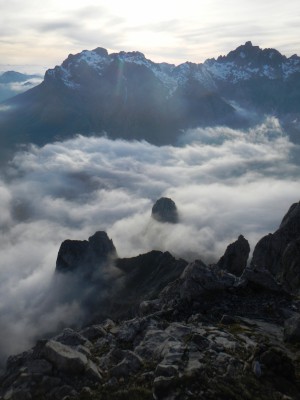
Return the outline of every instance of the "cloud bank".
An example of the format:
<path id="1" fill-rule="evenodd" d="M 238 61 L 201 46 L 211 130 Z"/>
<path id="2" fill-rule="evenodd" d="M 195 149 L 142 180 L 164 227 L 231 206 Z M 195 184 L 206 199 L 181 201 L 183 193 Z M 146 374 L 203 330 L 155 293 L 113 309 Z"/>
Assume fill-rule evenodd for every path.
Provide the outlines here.
<path id="1" fill-rule="evenodd" d="M 51 299 L 45 299 L 52 281 L 56 258 L 60 244 L 65 239 L 86 239 L 98 230 L 105 230 L 113 240 L 120 257 L 129 257 L 155 249 L 169 251 L 178 257 L 190 259 L 199 257 L 208 263 L 216 261 L 224 252 L 228 244 L 242 234 L 249 240 L 252 248 L 260 237 L 277 228 L 284 214 L 292 203 L 298 201 L 300 190 L 298 156 L 299 148 L 290 142 L 275 118 L 267 118 L 263 124 L 247 131 L 240 131 L 222 127 L 198 129 L 184 133 L 178 147 L 169 146 L 157 147 L 146 142 L 130 142 L 100 138 L 79 136 L 65 142 L 49 144 L 41 148 L 31 146 L 27 151 L 16 154 L 0 182 L 0 204 L 2 212 L 0 216 L 0 323 L 2 328 L 0 336 L 0 356 L 2 360 L 10 354 L 18 352 L 31 345 L 35 337 L 57 330 L 63 323 L 70 324 L 82 317 L 83 310 L 77 301 L 61 305 Z M 170 197 L 176 202 L 181 222 L 177 225 L 161 224 L 150 219 L 152 204 L 161 196 Z"/>

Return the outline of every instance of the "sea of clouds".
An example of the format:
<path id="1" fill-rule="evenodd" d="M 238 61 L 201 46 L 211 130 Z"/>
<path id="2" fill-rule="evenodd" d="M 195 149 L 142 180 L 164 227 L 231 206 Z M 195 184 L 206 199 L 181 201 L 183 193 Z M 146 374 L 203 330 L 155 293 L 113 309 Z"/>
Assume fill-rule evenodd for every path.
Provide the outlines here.
<path id="1" fill-rule="evenodd" d="M 155 249 L 169 251 L 176 256 L 188 259 L 199 258 L 208 263 L 217 261 L 224 252 L 228 244 L 242 234 L 249 240 L 252 250 L 256 242 L 264 235 L 277 229 L 283 216 L 292 203 L 299 201 L 300 190 L 298 156 L 299 148 L 290 141 L 275 118 L 268 117 L 263 124 L 245 131 L 220 127 L 193 130 L 183 133 L 178 146 L 157 147 L 146 142 L 114 140 L 104 137 L 84 137 L 79 135 L 70 140 L 47 145 L 41 148 L 31 146 L 25 151 L 17 153 L 3 173 L 0 182 L 0 326 L 0 358 L 2 362 L 10 354 L 19 352 L 32 345 L 35 339 L 80 319 L 83 312 L 78 301 L 62 304 L 55 302 L 56 292 L 49 301 L 49 288 L 53 282 L 56 258 L 61 242 L 66 239 L 86 239 L 98 230 L 105 230 L 112 239 L 120 257 L 130 257 Z M 175 201 L 179 211 L 180 223 L 176 225 L 158 223 L 150 219 L 152 204 L 161 196 L 170 197 Z"/>

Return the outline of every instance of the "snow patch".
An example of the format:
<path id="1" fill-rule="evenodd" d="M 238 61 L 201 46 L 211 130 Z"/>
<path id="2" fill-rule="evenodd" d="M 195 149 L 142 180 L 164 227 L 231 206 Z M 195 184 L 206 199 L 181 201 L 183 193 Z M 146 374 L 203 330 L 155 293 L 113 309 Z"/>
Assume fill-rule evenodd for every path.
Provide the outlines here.
<path id="1" fill-rule="evenodd" d="M 218 82 L 225 81 L 232 83 L 248 80 L 254 77 L 266 77 L 269 79 L 274 79 L 279 78 L 286 79 L 294 73 L 300 71 L 300 61 L 299 57 L 295 56 L 289 58 L 281 64 L 275 67 L 271 66 L 268 62 L 264 64 L 254 64 L 250 62 L 245 66 L 239 66 L 235 62 L 226 60 L 226 57 L 206 60 L 203 64 L 184 63 L 177 66 L 166 63 L 155 63 L 148 59 L 141 52 L 124 52 L 108 54 L 105 49 L 96 49 L 91 51 L 85 50 L 71 59 L 69 63 L 65 64 L 52 70 L 47 70 L 47 75 L 56 78 L 61 79 L 66 86 L 73 89 L 76 89 L 81 86 L 73 80 L 72 71 L 80 66 L 83 62 L 96 71 L 101 76 L 105 68 L 111 63 L 116 60 L 120 60 L 124 62 L 144 66 L 153 72 L 155 76 L 163 85 L 166 89 L 169 97 L 173 94 L 179 86 L 185 85 L 190 78 L 197 80 L 204 87 L 211 90 L 217 89 Z M 247 54 L 241 50 L 238 57 L 245 59 Z M 270 60 L 274 58 L 276 52 L 270 52 L 269 57 Z"/>
<path id="2" fill-rule="evenodd" d="M 77 89 L 81 86 L 79 84 L 75 83 L 69 70 L 61 66 L 60 69 L 60 75 L 61 79 L 65 86 L 66 86 L 72 89 Z"/>

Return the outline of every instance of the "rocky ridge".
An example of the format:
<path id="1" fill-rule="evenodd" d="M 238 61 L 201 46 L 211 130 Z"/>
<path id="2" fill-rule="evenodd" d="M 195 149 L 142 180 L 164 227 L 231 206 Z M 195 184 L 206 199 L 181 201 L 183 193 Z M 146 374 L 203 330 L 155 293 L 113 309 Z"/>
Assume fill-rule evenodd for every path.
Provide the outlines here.
<path id="1" fill-rule="evenodd" d="M 81 241 L 67 240 L 62 243 L 58 253 L 56 264 L 56 270 L 60 272 L 68 272 L 80 269 L 83 273 L 91 273 L 94 269 L 98 268 L 101 264 L 109 262 L 109 259 L 117 258 L 116 250 L 112 240 L 110 240 L 105 232 L 97 232 L 86 241 Z"/>
<path id="2" fill-rule="evenodd" d="M 300 394 L 300 302 L 286 283 L 284 274 L 264 263 L 257 265 L 256 260 L 245 266 L 248 248 L 246 239 L 240 236 L 236 242 L 228 247 L 221 262 L 208 266 L 198 259 L 188 264 L 182 261 L 174 268 L 178 262 L 170 254 L 155 252 L 129 259 L 116 259 L 116 267 L 123 270 L 132 291 L 145 281 L 148 287 L 155 287 L 153 276 L 159 271 L 165 274 L 164 286 L 144 294 L 144 300 L 136 296 L 137 309 L 131 318 L 104 319 L 77 330 L 68 328 L 51 339 L 38 341 L 35 347 L 21 354 L 8 359 L 6 370 L 0 378 L 0 398 L 7 400 L 26 399 L 131 399 L 237 399 L 275 399 L 281 400 L 298 399 Z M 294 204 L 285 217 L 279 229 L 272 235 L 288 237 L 284 245 L 275 250 L 284 255 L 289 244 L 299 238 L 300 221 L 298 217 L 298 204 Z M 268 247 L 259 245 L 261 260 L 267 260 L 273 253 L 278 240 Z M 231 261 L 238 266 L 236 275 L 229 271 Z M 104 235 L 96 235 L 99 239 L 108 240 Z M 167 282 L 167 275 L 173 271 L 173 276 Z M 71 268 L 69 274 L 75 274 L 79 272 Z M 240 277 L 241 265 L 245 267 Z M 253 260 L 258 259 L 254 253 Z"/>
<path id="3" fill-rule="evenodd" d="M 300 286 L 299 264 L 300 240 L 300 203 L 296 203 L 292 205 L 283 219 L 278 230 L 272 234 L 271 233 L 261 239 L 257 244 L 254 250 L 251 265 L 252 270 L 267 270 L 286 287 L 286 290 L 295 294 L 299 294 Z"/>
<path id="4" fill-rule="evenodd" d="M 61 65 L 47 71 L 43 82 L 34 88 L 3 103 L 6 111 L 0 118 L 0 141 L 3 158 L 18 143 L 32 143 L 41 145 L 58 140 L 64 140 L 71 137 L 76 133 L 102 136 L 106 134 L 111 138 L 146 140 L 155 145 L 176 144 L 186 130 L 200 127 L 223 126 L 246 129 L 262 122 L 268 114 L 279 119 L 283 127 L 293 141 L 299 143 L 300 98 L 299 93 L 300 59 L 297 55 L 287 58 L 274 49 L 262 49 L 247 42 L 226 55 L 200 63 L 186 62 L 177 66 L 166 63 L 156 63 L 148 59 L 141 52 L 123 52 L 108 54 L 107 50 L 100 47 L 93 50 L 85 50 L 77 54 L 68 56 Z"/>
<path id="5" fill-rule="evenodd" d="M 124 52 L 108 54 L 107 50 L 100 47 L 90 51 L 85 50 L 78 54 L 69 56 L 61 65 L 47 71 L 45 75 L 45 80 L 55 79 L 60 80 L 67 86 L 73 89 L 78 89 L 80 86 L 80 71 L 82 67 L 90 68 L 100 75 L 104 74 L 105 69 L 115 62 L 130 63 L 145 67 L 150 70 L 161 82 L 165 87 L 170 95 L 179 87 L 184 85 L 190 78 L 202 84 L 208 89 L 213 90 L 217 88 L 219 84 L 225 81 L 227 82 L 236 83 L 254 78 L 282 79 L 286 80 L 291 75 L 300 71 L 300 57 L 294 55 L 288 58 L 275 49 L 262 49 L 258 46 L 253 46 L 251 41 L 249 41 L 232 51 L 226 56 L 220 56 L 216 59 L 212 58 L 207 60 L 203 63 L 198 64 L 190 62 L 186 62 L 177 66 L 173 64 L 163 63 L 156 63 L 146 58 L 144 54 L 138 51 L 130 52 Z"/>

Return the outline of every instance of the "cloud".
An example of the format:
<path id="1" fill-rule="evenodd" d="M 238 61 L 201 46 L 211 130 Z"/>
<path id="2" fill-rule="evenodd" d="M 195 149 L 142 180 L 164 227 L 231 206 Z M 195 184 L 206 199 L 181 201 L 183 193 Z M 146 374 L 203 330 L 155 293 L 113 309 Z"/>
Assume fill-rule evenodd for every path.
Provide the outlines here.
<path id="1" fill-rule="evenodd" d="M 18 82 L 2 83 L 0 85 L 0 101 L 3 101 L 12 97 L 16 95 L 24 92 L 36 86 L 43 81 L 42 77 L 38 78 L 37 76 L 36 78 L 32 78 L 22 82 Z M 0 104 L 0 112 L 7 111 L 10 107 L 2 105 L 2 107 Z"/>
<path id="2" fill-rule="evenodd" d="M 99 138 L 78 136 L 65 142 L 49 144 L 41 148 L 31 146 L 24 152 L 17 153 L 0 180 L 0 204 L 2 212 L 0 218 L 0 323 L 3 328 L 0 336 L 2 361 L 8 354 L 18 352 L 31 345 L 35 338 L 56 330 L 64 323 L 71 324 L 84 319 L 84 310 L 77 300 L 61 304 L 54 300 L 60 296 L 59 284 L 50 296 L 57 254 L 61 242 L 66 239 L 86 239 L 98 230 L 105 230 L 113 240 L 120 257 L 129 257 L 155 249 L 169 251 L 177 256 L 189 259 L 200 258 L 209 263 L 217 260 L 224 252 L 228 244 L 242 234 L 250 241 L 252 249 L 259 238 L 277 228 L 284 214 L 292 203 L 298 201 L 300 190 L 298 156 L 299 148 L 290 142 L 276 119 L 268 117 L 261 125 L 246 131 L 229 129 L 224 127 L 200 129 L 186 132 L 182 135 L 179 146 L 167 146 L 157 147 L 146 142 L 111 140 L 105 137 Z M 161 196 L 170 197 L 177 203 L 181 222 L 177 225 L 161 224 L 150 219 L 152 204 Z M 109 269 L 105 275 L 109 276 L 113 271 Z"/>
<path id="3" fill-rule="evenodd" d="M 82 48 L 107 47 L 112 51 L 129 50 L 140 50 L 151 58 L 177 63 L 187 60 L 198 62 L 228 52 L 245 41 L 253 39 L 262 47 L 274 47 L 289 55 L 299 52 L 297 15 L 299 15 L 299 1 L 290 0 L 288 4 L 277 1 L 270 6 L 270 2 L 246 1 L 237 1 L 205 0 L 198 2 L 191 0 L 177 3 L 153 1 L 146 4 L 135 1 L 123 2 L 119 0 L 114 0 L 97 5 L 91 1 L 63 1 L 39 2 L 35 0 L 6 2 L 0 0 L 2 21 L 0 28 L 1 44 L 1 58 L 2 62 L 40 64 L 41 60 L 49 67 L 54 64 L 61 63 L 70 52 L 80 52 Z"/>
<path id="4" fill-rule="evenodd" d="M 12 108 L 10 106 L 6 105 L 0 105 L 0 113 L 2 113 L 10 110 Z"/>

